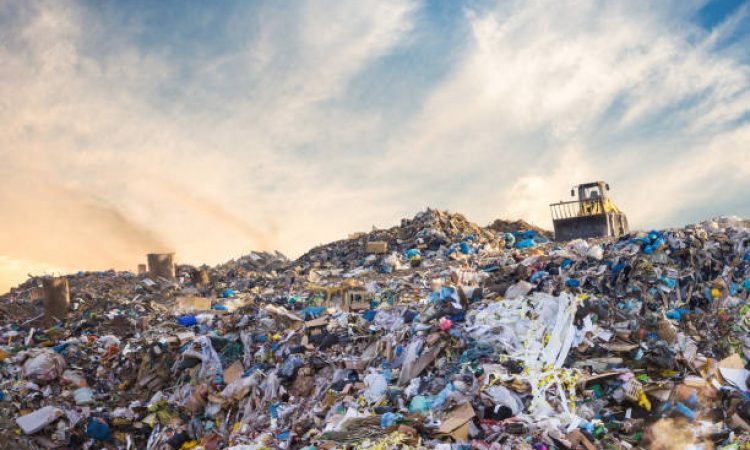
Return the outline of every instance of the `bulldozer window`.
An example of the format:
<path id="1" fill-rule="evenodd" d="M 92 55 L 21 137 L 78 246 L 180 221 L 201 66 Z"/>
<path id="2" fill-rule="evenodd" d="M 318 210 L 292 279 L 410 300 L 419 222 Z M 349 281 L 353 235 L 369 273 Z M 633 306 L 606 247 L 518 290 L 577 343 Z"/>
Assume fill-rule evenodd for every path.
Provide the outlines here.
<path id="1" fill-rule="evenodd" d="M 581 200 L 586 199 L 596 199 L 600 197 L 601 197 L 601 192 L 598 186 L 593 187 L 585 188 L 583 193 L 585 197 Z"/>

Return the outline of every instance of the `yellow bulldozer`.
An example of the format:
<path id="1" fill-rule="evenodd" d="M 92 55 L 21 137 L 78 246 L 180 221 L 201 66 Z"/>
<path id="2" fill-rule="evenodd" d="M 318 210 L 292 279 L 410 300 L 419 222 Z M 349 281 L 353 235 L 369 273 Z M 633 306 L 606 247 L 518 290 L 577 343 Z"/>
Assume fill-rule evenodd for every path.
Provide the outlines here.
<path id="1" fill-rule="evenodd" d="M 566 241 L 579 238 L 612 237 L 617 237 L 629 232 L 627 217 L 614 203 L 608 196 L 609 184 L 603 181 L 597 181 L 574 186 L 571 190 L 571 198 L 578 196 L 576 200 L 550 204 L 555 236 L 555 241 Z"/>

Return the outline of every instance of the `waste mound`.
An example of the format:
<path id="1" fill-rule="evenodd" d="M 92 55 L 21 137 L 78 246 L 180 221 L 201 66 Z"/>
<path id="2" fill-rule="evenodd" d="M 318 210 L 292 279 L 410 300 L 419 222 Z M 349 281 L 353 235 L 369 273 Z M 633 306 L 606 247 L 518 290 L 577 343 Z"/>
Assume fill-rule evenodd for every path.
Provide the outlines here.
<path id="1" fill-rule="evenodd" d="M 458 214 L 429 209 L 391 229 L 374 231 L 315 248 L 293 262 L 278 253 L 255 252 L 215 267 L 178 265 L 172 278 L 125 272 L 83 272 L 65 276 L 65 310 L 48 315 L 51 298 L 46 277 L 32 277 L 0 298 L 0 436 L 4 448 L 189 449 L 503 449 L 750 449 L 750 229 L 746 220 L 722 217 L 679 228 L 636 232 L 618 238 L 552 243 L 544 232 L 521 223 L 495 222 L 495 227 L 479 227 Z"/>
<path id="2" fill-rule="evenodd" d="M 483 243 L 493 241 L 495 237 L 495 233 L 469 221 L 461 214 L 429 208 L 410 219 L 402 219 L 400 225 L 381 230 L 376 230 L 366 233 L 356 233 L 349 238 L 314 248 L 299 258 L 296 263 L 302 266 L 344 267 L 349 268 L 355 267 L 361 258 L 365 258 L 369 254 L 367 243 L 384 243 L 382 254 L 391 251 L 403 251 L 413 248 L 436 250 L 443 246 L 447 246 L 468 237 L 475 241 Z"/>
<path id="3" fill-rule="evenodd" d="M 495 232 L 510 233 L 518 232 L 533 231 L 549 239 L 553 239 L 553 232 L 531 224 L 521 219 L 513 221 L 510 221 L 501 219 L 497 219 L 487 226 L 487 228 Z"/>

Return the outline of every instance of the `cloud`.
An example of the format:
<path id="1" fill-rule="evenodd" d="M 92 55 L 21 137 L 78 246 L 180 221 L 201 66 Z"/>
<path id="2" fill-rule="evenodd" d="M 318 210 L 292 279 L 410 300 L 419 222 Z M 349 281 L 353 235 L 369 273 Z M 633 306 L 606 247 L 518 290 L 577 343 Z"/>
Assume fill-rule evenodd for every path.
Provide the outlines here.
<path id="1" fill-rule="evenodd" d="M 412 188 L 432 201 L 429 188 L 445 198 L 455 196 L 454 206 L 485 222 L 497 213 L 525 217 L 543 225 L 550 226 L 545 204 L 566 194 L 570 184 L 604 178 L 612 183 L 614 199 L 620 202 L 636 227 L 672 226 L 705 217 L 697 214 L 684 215 L 686 204 L 709 209 L 719 197 L 726 203 L 749 188 L 747 158 L 750 79 L 747 64 L 711 47 L 720 30 L 709 33 L 688 21 L 690 7 L 675 16 L 673 7 L 651 10 L 638 2 L 617 5 L 596 1 L 581 1 L 573 8 L 565 2 L 508 2 L 488 11 L 466 11 L 466 20 L 471 24 L 472 42 L 445 81 L 435 87 L 419 113 L 393 143 L 381 173 L 417 168 L 430 175 L 420 178 Z M 746 201 L 739 207 L 722 213 L 750 214 L 750 202 Z"/>
<path id="2" fill-rule="evenodd" d="M 133 269 L 148 250 L 176 250 L 179 261 L 215 263 L 257 249 L 279 249 L 294 256 L 313 246 L 374 225 L 388 226 L 428 205 L 460 211 L 481 224 L 497 217 L 521 217 L 549 227 L 547 204 L 565 197 L 571 184 L 594 179 L 609 180 L 615 201 L 629 214 L 631 225 L 644 228 L 681 224 L 715 214 L 750 214 L 747 150 L 750 138 L 750 67 L 744 49 L 748 8 L 743 6 L 708 31 L 693 20 L 703 1 L 615 4 L 599 0 L 477 3 L 461 8 L 437 8 L 430 2 L 375 1 L 357 2 L 310 1 L 286 5 L 269 2 L 229 4 L 221 8 L 199 5 L 176 12 L 160 4 L 93 8 L 78 2 L 4 3 L 0 9 L 0 159 L 1 256 L 11 261 L 27 261 L 33 269 Z"/>
<path id="3" fill-rule="evenodd" d="M 137 33 L 147 25 L 130 18 L 122 29 L 119 14 L 98 16 L 81 4 L 50 2 L 6 6 L 11 12 L 0 53 L 3 60 L 0 114 L 0 155 L 6 163 L 0 169 L 0 206 L 11 219 L 4 221 L 0 253 L 10 259 L 39 261 L 32 268 L 48 267 L 132 269 L 150 250 L 177 250 L 180 261 L 215 263 L 259 248 L 300 252 L 316 237 L 331 235 L 323 224 L 310 228 L 309 223 L 321 220 L 320 210 L 330 210 L 352 199 L 345 186 L 326 180 L 326 164 L 336 147 L 350 142 L 370 127 L 367 115 L 347 117 L 346 112 L 324 104 L 342 94 L 350 80 L 374 60 L 394 46 L 409 29 L 412 3 L 377 1 L 369 5 L 341 5 L 337 2 L 303 3 L 281 10 L 270 4 L 241 14 L 261 30 L 242 49 L 226 53 L 195 52 L 204 60 L 194 61 L 191 54 L 176 54 L 159 46 L 139 46 Z M 235 17 L 227 33 L 240 33 L 245 23 Z M 306 155 L 302 148 L 309 147 L 314 154 Z"/>

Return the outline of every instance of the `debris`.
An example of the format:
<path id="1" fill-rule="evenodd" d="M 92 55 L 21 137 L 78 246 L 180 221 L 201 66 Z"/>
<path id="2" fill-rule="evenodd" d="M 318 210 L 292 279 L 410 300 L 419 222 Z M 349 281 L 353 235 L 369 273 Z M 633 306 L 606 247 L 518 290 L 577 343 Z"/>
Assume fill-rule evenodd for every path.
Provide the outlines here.
<path id="1" fill-rule="evenodd" d="M 369 254 L 383 254 L 387 253 L 388 246 L 387 242 L 381 241 L 371 241 L 367 243 L 366 252 Z"/>
<path id="2" fill-rule="evenodd" d="M 45 406 L 38 410 L 17 418 L 16 419 L 17 424 L 25 434 L 35 434 L 64 415 L 61 409 L 51 406 Z"/>
<path id="3" fill-rule="evenodd" d="M 201 297 L 193 296 L 178 297 L 178 309 L 185 311 L 206 311 L 211 310 L 212 303 L 210 298 L 205 298 Z"/>
<path id="4" fill-rule="evenodd" d="M 69 288 L 67 279 L 63 277 L 59 278 L 54 278 L 44 279 L 42 283 L 44 291 L 44 307 L 45 323 L 50 325 L 56 321 L 60 321 L 65 319 L 68 313 L 70 301 Z"/>
<path id="5" fill-rule="evenodd" d="M 152 253 L 147 255 L 148 271 L 150 277 L 154 279 L 161 278 L 168 280 L 175 280 L 175 268 L 173 260 L 175 254 L 171 253 L 159 254 Z"/>
<path id="6" fill-rule="evenodd" d="M 549 234 L 526 224 L 498 221 L 484 228 L 457 214 L 428 209 L 390 229 L 378 229 L 315 248 L 293 262 L 279 253 L 255 252 L 215 267 L 172 266 L 173 276 L 119 272 L 83 272 L 67 276 L 69 308 L 45 324 L 44 278 L 33 277 L 0 299 L 0 410 L 0 434 L 7 448 L 208 449 L 457 448 L 504 449 L 605 449 L 669 448 L 670 433 L 685 441 L 683 448 L 740 449 L 750 442 L 750 403 L 747 399 L 750 349 L 750 229 L 742 219 L 723 218 L 675 229 L 635 232 L 615 238 L 551 242 Z"/>
<path id="7" fill-rule="evenodd" d="M 469 434 L 468 429 L 468 422 L 476 415 L 470 403 L 467 402 L 448 413 L 438 429 L 438 433 L 451 435 L 454 441 L 461 442 L 467 442 Z"/>

